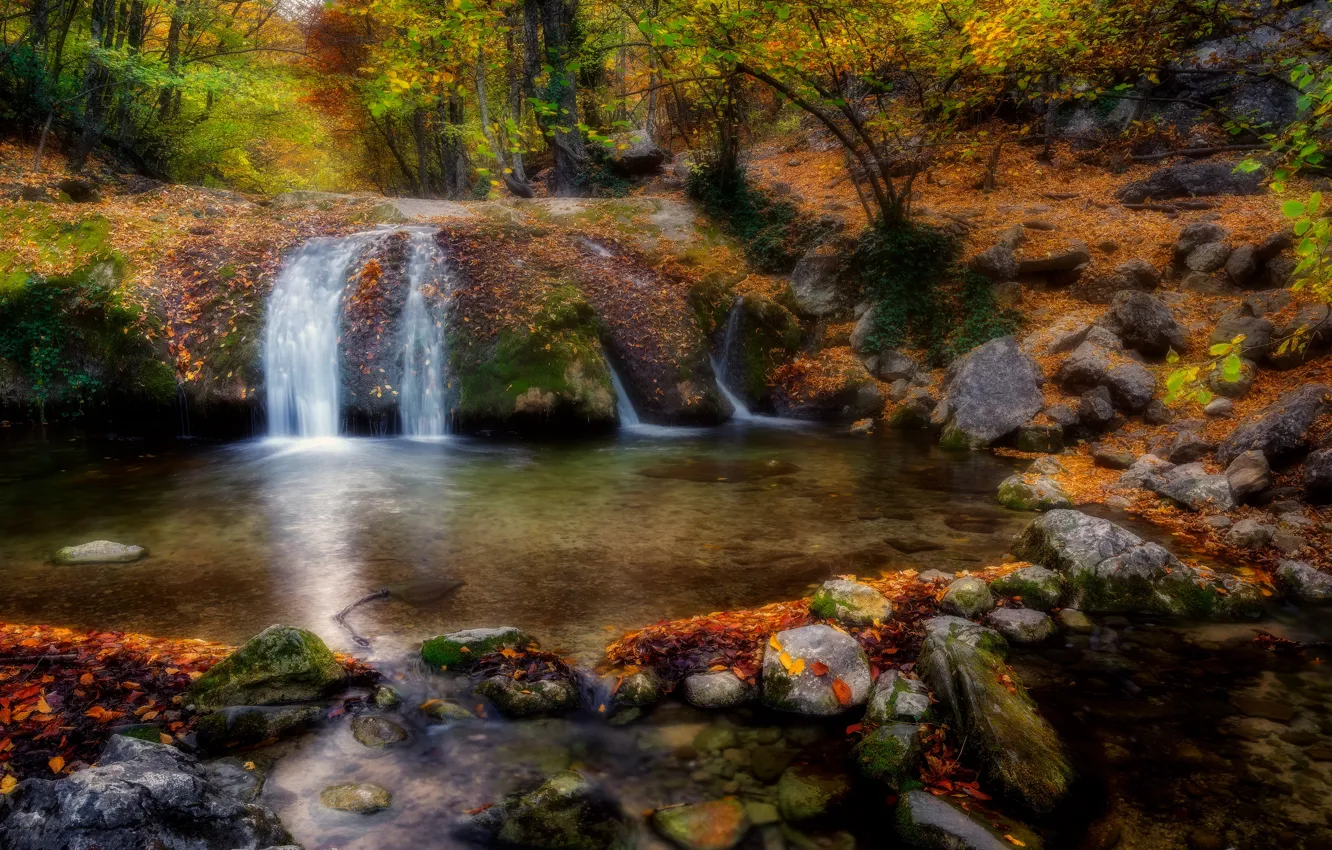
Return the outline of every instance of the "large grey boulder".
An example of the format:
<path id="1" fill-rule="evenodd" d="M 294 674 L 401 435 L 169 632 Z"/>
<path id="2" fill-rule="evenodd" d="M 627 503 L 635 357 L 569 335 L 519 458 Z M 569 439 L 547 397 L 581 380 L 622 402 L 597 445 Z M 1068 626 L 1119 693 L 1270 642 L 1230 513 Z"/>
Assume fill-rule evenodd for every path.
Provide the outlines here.
<path id="1" fill-rule="evenodd" d="M 1019 846 L 1028 850 L 1040 850 L 1044 846 L 1040 837 L 1029 828 L 1007 816 L 990 818 L 974 808 L 964 809 L 949 797 L 936 796 L 922 789 L 913 789 L 900 796 L 894 814 L 896 833 L 907 846 L 921 850 L 1013 850 Z M 1003 829 L 996 828 L 996 823 L 1003 823 Z"/>
<path id="2" fill-rule="evenodd" d="M 461 821 L 456 829 L 460 836 L 478 843 L 498 844 L 535 850 L 627 850 L 634 845 L 630 821 L 617 802 L 580 773 L 564 771 L 554 775 L 534 791 L 516 794 Z"/>
<path id="3" fill-rule="evenodd" d="M 870 665 L 863 649 L 851 635 L 826 625 L 817 624 L 780 632 L 766 645 L 762 668 L 762 702 L 770 708 L 807 715 L 836 715 L 867 700 L 872 683 Z M 827 670 L 821 675 L 817 673 L 816 662 Z"/>
<path id="4" fill-rule="evenodd" d="M 1284 560 L 1279 563 L 1276 573 L 1277 582 L 1291 599 L 1308 604 L 1332 604 L 1332 575 L 1320 571 L 1306 562 L 1291 560 Z"/>
<path id="5" fill-rule="evenodd" d="M 62 548 L 56 552 L 54 559 L 56 563 L 66 565 L 98 564 L 103 563 L 124 563 L 133 562 L 143 556 L 145 550 L 140 546 L 122 544 L 105 540 L 98 540 L 80 545 Z"/>
<path id="6" fill-rule="evenodd" d="M 625 176 L 637 176 L 657 173 L 670 157 L 669 153 L 657 145 L 649 135 L 642 130 L 635 130 L 616 138 L 615 148 L 610 152 L 609 161 L 613 170 Z"/>
<path id="7" fill-rule="evenodd" d="M 955 728 L 972 743 L 988 777 L 1008 794 L 1038 811 L 1051 811 L 1066 795 L 1074 775 L 1057 734 L 1038 712 L 1034 703 L 1010 673 L 1001 656 L 991 648 L 1003 638 L 985 636 L 983 627 L 949 621 L 928 629 L 915 667 L 945 709 L 951 713 Z"/>
<path id="8" fill-rule="evenodd" d="M 1277 466 L 1296 460 L 1309 450 L 1308 432 L 1325 408 L 1332 388 L 1324 384 L 1309 384 L 1283 394 L 1278 400 L 1238 427 L 1224 440 L 1218 450 L 1218 457 L 1222 463 L 1229 464 L 1244 451 L 1260 450 L 1272 465 Z"/>
<path id="9" fill-rule="evenodd" d="M 1116 192 L 1116 198 L 1125 203 L 1141 203 L 1150 199 L 1157 201 L 1183 197 L 1258 194 L 1262 189 L 1262 174 L 1236 172 L 1234 162 L 1189 162 L 1174 164 L 1157 170 L 1144 179 L 1127 184 Z"/>
<path id="10" fill-rule="evenodd" d="M 28 779 L 21 781 L 5 803 L 0 801 L 0 846 L 10 850 L 94 850 L 141 850 L 158 847 L 174 850 L 212 850 L 216 848 L 260 848 L 290 843 L 290 837 L 275 814 L 264 807 L 239 801 L 214 783 L 200 762 L 173 747 L 120 735 L 112 736 L 97 765 L 58 780 Z"/>
<path id="11" fill-rule="evenodd" d="M 1210 474 L 1199 463 L 1188 463 L 1174 468 L 1158 477 L 1149 478 L 1145 483 L 1146 488 L 1170 500 L 1180 506 L 1196 512 L 1207 509 L 1225 512 L 1235 509 L 1236 503 L 1227 478 L 1224 474 Z"/>
<path id="12" fill-rule="evenodd" d="M 1115 338 L 1107 333 L 1097 338 L 1090 336 L 1062 362 L 1054 377 L 1055 384 L 1067 392 L 1079 394 L 1103 385 L 1108 390 L 1116 407 L 1129 412 L 1139 412 L 1146 408 L 1155 395 L 1157 384 L 1155 377 L 1140 363 L 1127 356 Z"/>
<path id="13" fill-rule="evenodd" d="M 834 240 L 815 245 L 797 264 L 789 276 L 796 312 L 808 318 L 826 318 L 846 310 L 848 306 L 848 295 L 844 290 L 842 272 L 849 249 L 839 241 Z"/>
<path id="14" fill-rule="evenodd" d="M 311 632 L 293 627 L 270 626 L 207 671 L 191 685 L 185 700 L 204 712 L 237 705 L 257 706 L 318 700 L 329 695 L 346 682 L 346 672 L 320 638 Z"/>
<path id="15" fill-rule="evenodd" d="M 1061 572 L 1068 583 L 1064 605 L 1092 613 L 1140 613 L 1167 614 L 1200 618 L 1226 618 L 1254 616 L 1262 610 L 1261 594 L 1255 586 L 1229 575 L 1208 571 L 1185 564 L 1158 544 L 1144 542 L 1140 537 L 1109 521 L 1070 510 L 1057 510 L 1041 515 L 1018 534 L 1011 549 L 1015 557 Z"/>
<path id="16" fill-rule="evenodd" d="M 1043 378 L 1040 367 L 1020 349 L 1012 336 L 989 341 L 971 352 L 950 370 L 945 400 L 951 417 L 943 436 L 943 443 L 960 447 L 983 448 L 1008 437 L 1043 408 L 1044 401 L 1040 388 Z"/>
<path id="17" fill-rule="evenodd" d="M 1148 356 L 1164 356 L 1171 349 L 1181 353 L 1186 347 L 1186 335 L 1167 306 L 1160 300 L 1143 292 L 1128 291 L 1117 293 L 1107 312 L 1097 321 L 1100 325 L 1119 337 L 1125 347 L 1136 350 Z"/>

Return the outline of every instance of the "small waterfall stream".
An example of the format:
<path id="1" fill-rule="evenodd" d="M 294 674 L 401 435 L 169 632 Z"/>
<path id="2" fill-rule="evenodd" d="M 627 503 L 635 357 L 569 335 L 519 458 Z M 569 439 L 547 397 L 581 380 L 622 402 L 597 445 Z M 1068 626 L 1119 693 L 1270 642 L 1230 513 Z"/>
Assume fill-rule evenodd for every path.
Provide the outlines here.
<path id="1" fill-rule="evenodd" d="M 436 242 L 434 229 L 409 230 L 410 252 L 408 275 L 410 289 L 403 315 L 403 365 L 402 390 L 399 400 L 402 432 L 410 437 L 439 437 L 447 434 L 444 372 L 446 352 L 443 331 L 427 305 L 427 295 L 448 285 L 449 279 L 444 253 Z"/>
<path id="2" fill-rule="evenodd" d="M 641 425 L 641 420 L 627 392 L 622 380 L 608 357 L 604 360 L 609 371 L 616 397 L 617 411 L 620 427 L 631 427 Z"/>
<path id="3" fill-rule="evenodd" d="M 308 240 L 285 265 L 276 282 L 270 300 L 264 346 L 264 359 L 269 435 L 280 437 L 334 437 L 340 432 L 340 389 L 338 339 L 339 308 L 350 267 L 375 234 L 361 233 L 343 237 L 323 237 Z"/>
<path id="4" fill-rule="evenodd" d="M 743 296 L 737 296 L 729 312 L 723 340 L 720 363 L 714 356 L 711 361 L 718 387 L 724 397 L 734 408 L 733 418 L 737 420 L 751 420 L 757 418 L 740 397 L 729 388 L 730 370 L 732 366 L 733 350 L 739 334 L 740 321 L 742 317 Z"/>

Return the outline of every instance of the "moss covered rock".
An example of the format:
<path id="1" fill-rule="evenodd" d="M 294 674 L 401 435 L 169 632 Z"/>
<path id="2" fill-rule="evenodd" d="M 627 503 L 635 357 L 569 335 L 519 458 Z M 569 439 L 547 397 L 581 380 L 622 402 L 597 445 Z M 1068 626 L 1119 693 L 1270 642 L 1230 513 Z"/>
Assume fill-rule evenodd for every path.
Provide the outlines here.
<path id="1" fill-rule="evenodd" d="M 316 700 L 327 696 L 345 683 L 347 674 L 322 640 L 311 632 L 293 627 L 271 626 L 211 668 L 192 684 L 185 700 L 204 712 L 236 705 L 265 705 Z"/>
<path id="2" fill-rule="evenodd" d="M 553 679 L 530 682 L 514 680 L 506 676 L 496 676 L 485 680 L 476 687 L 475 693 L 492 701 L 500 712 L 507 717 L 516 718 L 571 711 L 580 705 L 580 693 L 575 683 L 566 679 Z"/>
<path id="3" fill-rule="evenodd" d="M 657 811 L 652 818 L 652 825 L 660 835 L 684 850 L 730 850 L 742 840 L 750 825 L 745 805 L 737 799 L 725 799 L 688 805 L 677 806 Z"/>
<path id="4" fill-rule="evenodd" d="M 969 619 L 973 619 L 982 615 L 994 608 L 993 596 L 987 583 L 975 577 L 965 576 L 955 580 L 949 584 L 940 603 L 940 608 L 945 612 Z"/>
<path id="5" fill-rule="evenodd" d="M 1064 590 L 1064 580 L 1060 574 L 1046 568 L 1037 566 L 1023 567 L 993 580 L 990 585 L 992 590 L 1000 595 L 1020 601 L 1024 607 L 1042 611 L 1046 611 L 1059 606 Z"/>
<path id="6" fill-rule="evenodd" d="M 783 819 L 792 822 L 815 820 L 831 814 L 851 796 L 852 785 L 848 777 L 805 765 L 798 765 L 789 768 L 783 773 L 777 784 L 777 807 Z"/>
<path id="7" fill-rule="evenodd" d="M 622 677 L 614 694 L 614 700 L 617 705 L 628 706 L 645 706 L 652 705 L 663 699 L 666 693 L 666 683 L 658 673 L 651 669 L 643 669 Z"/>
<path id="8" fill-rule="evenodd" d="M 1026 510 L 1045 511 L 1060 508 L 1071 508 L 1073 504 L 1072 500 L 1057 481 L 1046 476 L 1038 476 L 1029 481 L 1027 476 L 1016 474 L 1004 480 L 998 489 L 998 500 L 1000 504 L 1014 510 Z"/>
<path id="9" fill-rule="evenodd" d="M 1038 712 L 1034 703 L 1016 680 L 1000 655 L 988 649 L 995 643 L 983 633 L 991 631 L 968 623 L 944 622 L 928 628 L 916 668 L 946 709 L 951 712 L 956 729 L 965 735 L 985 768 L 987 775 L 1010 795 L 1038 811 L 1049 811 L 1066 796 L 1074 775 L 1057 734 Z"/>
<path id="10" fill-rule="evenodd" d="M 364 746 L 374 749 L 381 748 L 406 741 L 409 735 L 400 725 L 383 717 L 372 715 L 362 715 L 351 720 L 351 731 L 356 741 Z"/>
<path id="11" fill-rule="evenodd" d="M 465 707 L 456 702 L 439 699 L 430 699 L 418 706 L 422 714 L 430 720 L 442 723 L 471 721 L 476 719 L 475 715 Z"/>
<path id="12" fill-rule="evenodd" d="M 895 792 L 900 791 L 916 781 L 924 751 L 919 735 L 920 725 L 913 723 L 891 722 L 871 730 L 853 749 L 852 762 L 858 774 Z"/>
<path id="13" fill-rule="evenodd" d="M 811 625 L 778 633 L 766 645 L 762 669 L 762 698 L 765 705 L 779 710 L 811 715 L 836 715 L 867 700 L 871 684 L 871 673 L 868 659 L 857 641 L 851 635 L 827 625 Z"/>
<path id="14" fill-rule="evenodd" d="M 896 669 L 883 672 L 876 681 L 868 701 L 865 718 L 867 723 L 881 725 L 897 721 L 918 723 L 934 721 L 934 717 L 928 688 L 917 679 L 910 679 Z"/>
<path id="15" fill-rule="evenodd" d="M 471 629 L 434 637 L 423 642 L 421 653 L 422 661 L 431 668 L 437 670 L 463 671 L 473 668 L 481 656 L 505 648 L 522 648 L 534 643 L 532 638 L 516 627 L 502 626 L 503 627 Z"/>
<path id="16" fill-rule="evenodd" d="M 530 793 L 516 794 L 464 821 L 460 833 L 474 841 L 543 850 L 629 850 L 633 845 L 632 834 L 628 820 L 616 802 L 583 776 L 573 771 L 564 771 L 556 774 Z"/>
<path id="17" fill-rule="evenodd" d="M 749 294 L 735 299 L 732 310 L 736 312 L 727 331 L 732 334 L 731 347 L 720 364 L 726 373 L 719 377 L 752 408 L 769 409 L 772 405 L 771 379 L 774 371 L 782 364 L 790 360 L 801 347 L 802 331 L 797 317 L 780 304 L 761 295 Z"/>
<path id="18" fill-rule="evenodd" d="M 887 621 L 892 615 L 892 606 L 887 598 L 869 586 L 848 580 L 829 580 L 822 585 L 811 600 L 809 608 L 811 614 L 822 619 L 835 620 L 850 626 L 867 626 L 875 623 Z"/>
<path id="19" fill-rule="evenodd" d="M 296 734 L 321 718 L 323 712 L 316 706 L 232 706 L 199 718 L 196 727 L 197 742 L 202 749 L 211 750 L 242 746 L 250 746 Z M 159 737 L 155 734 L 148 740 L 157 741 Z"/>

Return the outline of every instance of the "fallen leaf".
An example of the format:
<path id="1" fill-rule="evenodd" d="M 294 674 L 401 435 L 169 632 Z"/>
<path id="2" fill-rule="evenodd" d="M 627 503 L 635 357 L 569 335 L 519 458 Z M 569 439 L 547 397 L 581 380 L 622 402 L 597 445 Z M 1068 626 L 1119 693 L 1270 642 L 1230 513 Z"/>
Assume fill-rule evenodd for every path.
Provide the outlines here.
<path id="1" fill-rule="evenodd" d="M 1004 838 L 1016 846 L 1023 847 L 1027 845 L 1022 841 L 1010 834 L 1005 834 Z"/>
<path id="2" fill-rule="evenodd" d="M 810 665 L 810 669 L 813 674 L 820 677 L 828 673 L 829 669 L 826 664 L 816 661 Z"/>
<path id="3" fill-rule="evenodd" d="M 18 783 L 17 778 L 10 774 L 6 774 L 3 778 L 0 778 L 0 795 L 8 795 L 14 790 Z"/>
<path id="4" fill-rule="evenodd" d="M 832 683 L 832 689 L 840 705 L 845 706 L 850 705 L 852 698 L 852 691 L 849 685 L 839 678 L 835 678 Z"/>
<path id="5" fill-rule="evenodd" d="M 48 765 L 53 773 L 59 774 L 65 765 L 65 759 L 58 755 L 48 759 Z"/>

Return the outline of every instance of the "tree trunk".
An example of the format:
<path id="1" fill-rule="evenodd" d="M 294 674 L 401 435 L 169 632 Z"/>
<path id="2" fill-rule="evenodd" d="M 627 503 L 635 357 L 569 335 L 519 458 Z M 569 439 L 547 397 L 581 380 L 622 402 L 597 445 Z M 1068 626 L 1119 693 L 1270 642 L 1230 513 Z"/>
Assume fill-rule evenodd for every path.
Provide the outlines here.
<path id="1" fill-rule="evenodd" d="M 185 24 L 186 17 L 185 0 L 178 0 L 172 7 L 166 42 L 167 72 L 173 77 L 178 72 L 179 66 L 181 34 Z M 175 88 L 171 82 L 162 88 L 159 98 L 159 118 L 163 123 L 171 119 Z"/>
<path id="2" fill-rule="evenodd" d="M 428 197 L 430 190 L 428 154 L 429 149 L 427 139 L 425 116 L 426 110 L 422 107 L 418 107 L 413 111 L 412 122 L 413 138 L 417 153 L 417 180 L 419 197 Z"/>
<path id="3" fill-rule="evenodd" d="M 93 0 L 90 22 L 90 41 L 96 49 L 87 58 L 83 84 L 85 103 L 81 136 L 70 164 L 72 171 L 76 173 L 82 171 L 89 155 L 101 136 L 105 107 L 104 72 L 97 50 L 111 34 L 110 18 L 113 13 L 113 0 Z"/>
<path id="4" fill-rule="evenodd" d="M 570 67 L 572 56 L 571 32 L 576 10 L 576 0 L 538 0 L 541 13 L 541 25 L 546 63 L 550 69 L 546 100 L 553 106 L 554 114 L 546 117 L 546 130 L 551 139 L 554 157 L 553 177 L 551 183 L 551 195 L 569 197 L 578 193 L 585 153 L 579 119 L 576 78 Z"/>

